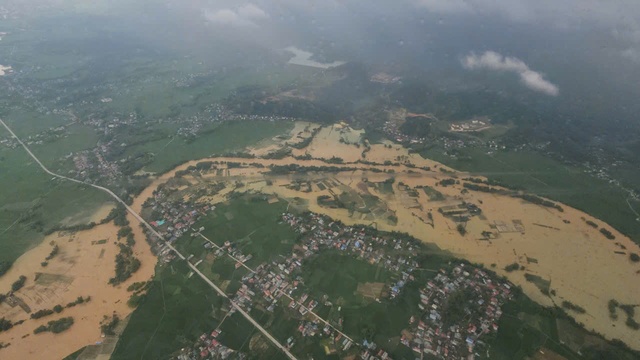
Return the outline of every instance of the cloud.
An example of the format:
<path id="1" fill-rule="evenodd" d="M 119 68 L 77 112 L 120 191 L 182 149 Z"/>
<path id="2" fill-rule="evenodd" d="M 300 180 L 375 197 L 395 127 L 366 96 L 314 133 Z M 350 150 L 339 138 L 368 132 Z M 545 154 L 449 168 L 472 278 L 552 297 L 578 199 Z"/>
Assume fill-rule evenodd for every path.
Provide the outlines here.
<path id="1" fill-rule="evenodd" d="M 552 96 L 557 96 L 559 93 L 559 88 L 554 84 L 545 79 L 541 73 L 531 70 L 528 65 L 518 58 L 512 57 L 506 57 L 494 51 L 487 51 L 480 56 L 472 53 L 461 60 L 462 64 L 464 68 L 469 70 L 486 69 L 495 71 L 510 72 L 517 73 L 520 77 L 521 82 L 530 89 L 536 91 Z"/>
<path id="2" fill-rule="evenodd" d="M 264 10 L 253 4 L 249 3 L 233 9 L 229 8 L 221 9 L 215 11 L 207 10 L 204 14 L 205 18 L 212 23 L 220 25 L 240 27 L 258 27 L 257 21 L 269 18 L 269 15 Z"/>
<path id="3" fill-rule="evenodd" d="M 631 47 L 622 51 L 621 53 L 623 57 L 632 61 L 640 64 L 640 49 L 632 48 Z"/>
<path id="4" fill-rule="evenodd" d="M 480 15 L 499 15 L 514 21 L 522 21 L 538 23 L 549 21 L 561 23 L 595 23 L 616 26 L 622 23 L 638 25 L 638 17 L 629 14 L 638 14 L 640 10 L 640 2 L 633 0 L 538 0 L 534 1 L 528 0 L 412 0 L 416 4 L 432 12 L 444 14 L 461 13 L 472 13 Z"/>

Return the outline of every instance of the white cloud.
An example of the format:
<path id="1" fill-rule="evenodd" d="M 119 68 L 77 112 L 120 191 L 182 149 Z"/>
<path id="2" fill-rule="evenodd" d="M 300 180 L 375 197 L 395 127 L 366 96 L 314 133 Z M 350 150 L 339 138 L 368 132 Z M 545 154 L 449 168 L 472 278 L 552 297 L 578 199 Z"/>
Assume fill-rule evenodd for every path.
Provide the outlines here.
<path id="1" fill-rule="evenodd" d="M 215 24 L 221 25 L 241 27 L 258 27 L 257 21 L 269 18 L 269 15 L 263 10 L 254 4 L 248 3 L 250 4 L 243 5 L 233 9 L 229 8 L 213 11 L 209 10 L 205 11 L 204 15 L 207 20 Z"/>
<path id="2" fill-rule="evenodd" d="M 257 6 L 250 3 L 245 5 L 241 6 L 237 9 L 237 14 L 242 18 L 255 20 L 253 19 L 264 19 L 270 16 L 263 10 Z"/>
<path id="3" fill-rule="evenodd" d="M 472 53 L 462 59 L 462 64 L 464 68 L 470 70 L 483 69 L 487 69 L 495 71 L 512 72 L 518 74 L 523 84 L 532 90 L 537 91 L 552 96 L 557 96 L 559 93 L 559 88 L 554 84 L 545 79 L 542 73 L 531 70 L 528 65 L 518 58 L 512 57 L 506 57 L 494 51 L 486 51 L 483 55 L 478 55 Z"/>

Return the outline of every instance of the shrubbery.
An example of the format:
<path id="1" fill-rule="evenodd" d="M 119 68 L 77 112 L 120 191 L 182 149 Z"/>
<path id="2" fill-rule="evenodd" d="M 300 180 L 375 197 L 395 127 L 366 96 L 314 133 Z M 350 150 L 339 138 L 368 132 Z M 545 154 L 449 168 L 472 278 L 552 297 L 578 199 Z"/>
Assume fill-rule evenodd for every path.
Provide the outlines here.
<path id="1" fill-rule="evenodd" d="M 117 315 L 113 315 L 112 319 L 107 323 L 102 324 L 101 326 L 101 330 L 104 335 L 115 335 L 115 328 L 118 324 L 120 320 L 118 316 Z"/>
<path id="2" fill-rule="evenodd" d="M 12 284 L 11 288 L 14 292 L 19 290 L 23 287 L 26 282 L 27 278 L 25 277 L 27 276 L 21 275 L 18 280 L 17 280 Z"/>
<path id="3" fill-rule="evenodd" d="M 580 306 L 574 304 L 568 301 L 563 301 L 561 305 L 565 309 L 571 310 L 577 313 L 583 314 L 586 313 L 586 310 Z"/>
<path id="4" fill-rule="evenodd" d="M 116 257 L 115 276 L 109 280 L 109 284 L 113 285 L 117 285 L 125 281 L 131 277 L 139 268 L 141 264 L 139 260 L 134 256 L 131 246 L 126 245 L 122 244 L 117 244 L 120 248 L 120 253 Z"/>
<path id="5" fill-rule="evenodd" d="M 504 270 L 508 272 L 512 272 L 517 270 L 521 267 L 520 266 L 519 264 L 514 262 L 514 263 L 511 264 L 506 266 L 504 269 Z"/>
<path id="6" fill-rule="evenodd" d="M 34 334 L 36 334 L 49 331 L 53 333 L 60 333 L 65 331 L 69 329 L 73 324 L 75 320 L 71 317 L 66 317 L 53 321 L 49 321 L 47 325 L 42 325 L 34 330 Z"/>
<path id="7" fill-rule="evenodd" d="M 615 236 L 608 230 L 604 228 L 601 228 L 600 231 L 606 238 L 610 240 L 614 240 L 615 238 Z"/>
<path id="8" fill-rule="evenodd" d="M 3 317 L 4 318 L 0 318 L 0 333 L 4 331 L 6 331 L 12 328 L 14 325 L 11 321 Z"/>

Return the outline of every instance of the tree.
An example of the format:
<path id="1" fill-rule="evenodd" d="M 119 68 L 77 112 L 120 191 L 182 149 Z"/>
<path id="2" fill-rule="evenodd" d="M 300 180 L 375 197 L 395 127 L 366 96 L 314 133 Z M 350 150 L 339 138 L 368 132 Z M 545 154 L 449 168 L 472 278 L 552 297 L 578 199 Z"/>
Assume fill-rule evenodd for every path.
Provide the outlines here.
<path id="1" fill-rule="evenodd" d="M 18 280 L 15 281 L 12 285 L 12 291 L 15 291 L 13 292 L 20 290 L 24 285 L 26 281 L 26 276 L 22 275 L 21 275 Z"/>
<path id="2" fill-rule="evenodd" d="M 9 269 L 12 265 L 12 262 L 8 261 L 0 261 L 0 276 L 4 275 Z"/>

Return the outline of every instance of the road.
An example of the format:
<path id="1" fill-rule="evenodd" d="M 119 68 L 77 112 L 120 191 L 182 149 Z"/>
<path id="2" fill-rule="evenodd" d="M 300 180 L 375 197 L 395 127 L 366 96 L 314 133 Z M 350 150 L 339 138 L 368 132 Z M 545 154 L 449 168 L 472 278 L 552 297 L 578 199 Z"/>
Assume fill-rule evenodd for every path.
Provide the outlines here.
<path id="1" fill-rule="evenodd" d="M 315 313 L 310 309 L 303 304 L 299 303 L 301 307 L 305 309 L 319 320 L 353 343 L 355 343 L 354 340 L 338 329 L 336 328 L 326 320 Z M 249 271 L 255 274 L 255 270 L 249 267 L 241 261 L 219 246 L 211 240 L 205 236 L 198 232 L 198 235 L 210 243 L 218 249 L 223 251 L 232 259 L 238 263 Z M 296 302 L 296 300 L 288 294 L 284 292 L 277 288 L 277 291 L 292 301 Z"/>
<path id="2" fill-rule="evenodd" d="M 129 213 L 133 216 L 151 232 L 160 239 L 165 242 L 168 247 L 182 260 L 187 262 L 188 266 L 197 274 L 219 294 L 223 297 L 230 301 L 231 305 L 259 330 L 259 331 L 290 359 L 296 360 L 295 356 L 266 330 L 247 313 L 234 302 L 219 288 L 186 259 L 187 258 L 175 248 L 160 234 L 135 211 L 113 192 L 107 188 L 68 177 L 52 172 L 39 160 L 13 131 L 6 124 L 1 118 L 0 123 L 13 137 L 45 172 L 50 175 L 55 177 L 95 188 L 105 192 L 119 203 L 124 206 Z"/>

